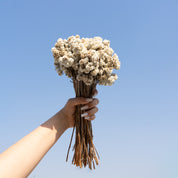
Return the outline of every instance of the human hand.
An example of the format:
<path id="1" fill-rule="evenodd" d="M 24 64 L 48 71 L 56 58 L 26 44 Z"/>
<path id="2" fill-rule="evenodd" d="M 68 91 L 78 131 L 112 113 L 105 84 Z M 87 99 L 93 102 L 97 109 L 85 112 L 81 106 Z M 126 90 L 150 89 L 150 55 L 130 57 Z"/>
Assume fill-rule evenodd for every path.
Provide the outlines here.
<path id="1" fill-rule="evenodd" d="M 90 98 L 78 97 L 77 98 L 73 98 L 69 99 L 65 106 L 61 109 L 60 113 L 61 112 L 65 118 L 66 126 L 67 124 L 68 128 L 73 127 L 75 122 L 74 115 L 76 107 L 76 106 L 81 104 L 83 105 L 81 109 L 81 110 L 85 110 L 85 114 L 84 112 L 81 116 L 85 118 L 84 119 L 90 120 L 90 121 L 95 119 L 95 114 L 98 110 L 99 109 L 95 106 L 99 103 L 99 100 L 95 98 L 94 99 Z M 98 92 L 95 90 L 93 94 L 93 96 L 96 96 Z"/>

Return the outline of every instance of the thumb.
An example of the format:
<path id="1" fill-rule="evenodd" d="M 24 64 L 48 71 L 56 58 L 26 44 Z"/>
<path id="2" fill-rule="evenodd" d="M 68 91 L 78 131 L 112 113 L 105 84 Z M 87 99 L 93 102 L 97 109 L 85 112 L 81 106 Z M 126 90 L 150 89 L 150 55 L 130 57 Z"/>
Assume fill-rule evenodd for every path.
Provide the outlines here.
<path id="1" fill-rule="evenodd" d="M 73 98 L 69 99 L 68 103 L 73 106 L 75 106 L 81 104 L 85 104 L 90 102 L 94 99 L 90 98 L 78 97 L 77 98 Z"/>

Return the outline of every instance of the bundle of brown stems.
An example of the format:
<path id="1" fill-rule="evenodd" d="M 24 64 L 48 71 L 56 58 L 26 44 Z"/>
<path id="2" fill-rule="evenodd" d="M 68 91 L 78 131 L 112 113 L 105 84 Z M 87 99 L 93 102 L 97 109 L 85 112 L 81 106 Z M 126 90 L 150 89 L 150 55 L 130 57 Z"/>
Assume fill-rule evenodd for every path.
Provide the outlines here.
<path id="1" fill-rule="evenodd" d="M 73 147 L 74 153 L 72 161 L 72 165 L 73 164 L 77 166 L 80 166 L 80 168 L 85 167 L 88 165 L 91 170 L 92 168 L 92 164 L 94 169 L 95 169 L 95 162 L 97 166 L 99 163 L 98 161 L 99 155 L 93 143 L 93 138 L 92 125 L 91 121 L 85 119 L 81 117 L 81 114 L 86 111 L 81 111 L 81 109 L 82 105 L 77 105 L 76 108 L 74 117 L 75 119 L 75 124 L 73 129 L 71 138 L 67 154 L 66 161 L 68 160 L 68 157 L 73 137 L 74 131 L 75 129 L 75 143 Z M 93 98 L 92 97 L 94 91 L 95 91 L 97 82 L 95 82 L 91 85 L 86 85 L 83 81 L 79 81 L 75 79 L 73 79 L 73 85 L 75 90 L 76 96 L 77 97 Z"/>

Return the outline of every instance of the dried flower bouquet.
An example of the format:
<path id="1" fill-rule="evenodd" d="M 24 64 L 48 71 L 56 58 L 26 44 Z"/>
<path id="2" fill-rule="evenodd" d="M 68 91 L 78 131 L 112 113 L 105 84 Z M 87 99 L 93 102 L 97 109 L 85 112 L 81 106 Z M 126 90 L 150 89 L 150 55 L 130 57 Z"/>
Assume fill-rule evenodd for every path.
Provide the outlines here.
<path id="1" fill-rule="evenodd" d="M 104 40 L 100 37 L 88 38 L 80 38 L 79 34 L 75 36 L 70 36 L 67 40 L 59 38 L 56 43 L 52 50 L 54 61 L 55 68 L 58 74 L 61 75 L 64 73 L 70 78 L 72 79 L 74 88 L 75 89 L 76 97 L 81 97 L 92 98 L 93 91 L 95 90 L 97 84 L 104 85 L 112 85 L 118 78 L 116 74 L 112 73 L 113 69 L 120 70 L 120 62 L 117 54 L 113 54 L 113 50 L 110 46 L 110 40 Z M 85 120 L 80 115 L 86 111 L 81 111 L 82 104 L 76 107 L 75 117 L 75 126 L 74 126 L 68 151 L 66 161 L 68 160 L 68 156 L 73 136 L 75 129 L 75 143 L 73 148 L 74 152 L 72 163 L 81 168 L 84 166 L 85 167 L 88 165 L 90 169 L 95 168 L 95 164 L 99 164 L 98 160 L 99 156 L 95 147 L 93 143 L 93 139 L 92 126 L 91 121 Z"/>

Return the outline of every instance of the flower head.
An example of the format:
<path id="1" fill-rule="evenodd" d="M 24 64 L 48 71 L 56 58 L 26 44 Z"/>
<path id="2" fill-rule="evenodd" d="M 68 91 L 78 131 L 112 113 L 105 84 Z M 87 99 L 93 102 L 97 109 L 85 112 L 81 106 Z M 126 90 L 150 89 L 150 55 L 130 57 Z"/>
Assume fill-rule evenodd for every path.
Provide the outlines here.
<path id="1" fill-rule="evenodd" d="M 65 39 L 59 38 L 56 43 L 52 50 L 54 61 L 55 68 L 58 74 L 61 75 L 65 73 L 68 77 L 77 79 L 77 80 L 82 81 L 87 85 L 91 85 L 95 80 L 101 85 L 111 85 L 118 79 L 117 75 L 112 73 L 113 69 L 120 70 L 120 62 L 116 52 L 113 56 L 113 50 L 110 46 L 110 40 L 104 40 L 100 37 L 88 38 L 80 38 L 79 34 L 75 36 L 70 36 L 67 40 Z"/>

